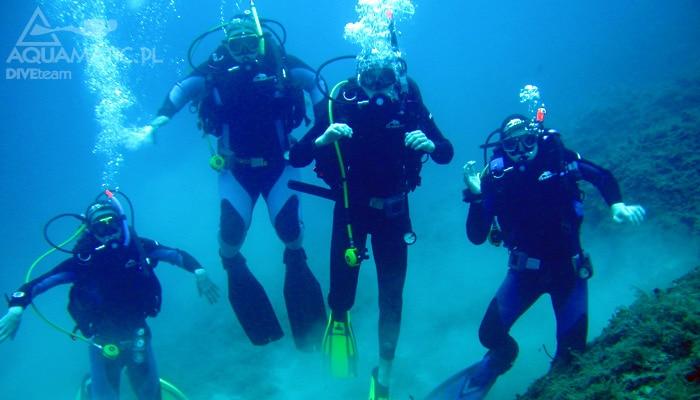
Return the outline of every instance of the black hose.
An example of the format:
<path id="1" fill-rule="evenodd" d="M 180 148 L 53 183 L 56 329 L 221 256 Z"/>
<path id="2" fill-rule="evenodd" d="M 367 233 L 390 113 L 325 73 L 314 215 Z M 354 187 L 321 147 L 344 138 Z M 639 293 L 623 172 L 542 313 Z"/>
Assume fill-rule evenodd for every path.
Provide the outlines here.
<path id="1" fill-rule="evenodd" d="M 56 216 L 52 218 L 44 224 L 43 235 L 46 242 L 53 248 L 59 251 L 70 254 L 75 255 L 75 253 L 71 250 L 67 250 L 54 243 L 49 237 L 48 232 L 50 225 L 57 220 L 66 217 L 72 217 L 78 219 L 81 223 L 85 223 L 85 219 L 82 215 L 71 213 L 64 213 Z"/>
<path id="2" fill-rule="evenodd" d="M 338 100 L 340 99 L 333 99 L 330 95 L 328 88 L 321 84 L 321 82 L 326 83 L 322 78 L 321 75 L 322 70 L 326 68 L 329 65 L 335 62 L 348 59 L 353 59 L 357 58 L 353 55 L 346 55 L 333 58 L 325 62 L 316 70 L 315 81 L 318 88 L 320 92 L 324 95 L 325 99 L 330 101 L 344 103 L 349 104 L 353 102 Z"/>
<path id="3" fill-rule="evenodd" d="M 483 153 L 484 165 L 485 167 L 487 163 L 487 149 L 489 148 L 496 147 L 501 144 L 499 143 L 501 142 L 490 143 L 491 138 L 496 134 L 501 132 L 500 128 L 493 131 L 488 135 L 486 140 L 484 144 L 480 145 L 479 147 L 483 149 Z"/>

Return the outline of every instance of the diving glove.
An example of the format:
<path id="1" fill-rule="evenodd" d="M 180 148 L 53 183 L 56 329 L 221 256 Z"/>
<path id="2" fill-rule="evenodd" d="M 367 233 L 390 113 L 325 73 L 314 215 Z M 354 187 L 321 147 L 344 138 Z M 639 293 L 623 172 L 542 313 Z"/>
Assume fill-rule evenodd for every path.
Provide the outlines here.
<path id="1" fill-rule="evenodd" d="M 14 306 L 9 308 L 6 314 L 0 321 L 0 343 L 10 338 L 14 339 L 15 336 L 20 324 L 23 308 L 18 306 Z"/>
<path id="2" fill-rule="evenodd" d="M 463 167 L 463 179 L 465 184 L 471 193 L 475 195 L 481 194 L 481 177 L 479 172 L 475 170 L 476 161 L 468 161 Z"/>
<path id="3" fill-rule="evenodd" d="M 610 207 L 612 215 L 613 220 L 618 223 L 628 222 L 634 225 L 639 225 L 645 219 L 646 212 L 642 206 L 638 205 L 633 205 L 629 206 L 624 204 L 623 202 L 619 202 L 614 204 Z"/>
<path id="4" fill-rule="evenodd" d="M 202 268 L 199 268 L 194 271 L 195 274 L 197 287 L 200 297 L 206 297 L 210 304 L 216 303 L 220 299 L 220 294 L 218 286 L 210 279 L 206 270 Z"/>

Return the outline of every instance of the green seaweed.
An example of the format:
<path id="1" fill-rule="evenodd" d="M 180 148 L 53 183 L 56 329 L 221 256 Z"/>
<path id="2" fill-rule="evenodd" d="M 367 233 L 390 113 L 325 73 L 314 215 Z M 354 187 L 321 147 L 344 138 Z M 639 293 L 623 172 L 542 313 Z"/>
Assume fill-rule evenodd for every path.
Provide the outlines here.
<path id="1" fill-rule="evenodd" d="M 700 267 L 696 267 L 693 271 L 675 281 L 669 289 L 656 289 L 650 293 L 639 292 L 636 301 L 630 306 L 619 309 L 599 337 L 590 343 L 586 351 L 577 355 L 570 365 L 553 369 L 545 376 L 534 382 L 525 394 L 516 397 L 521 400 L 550 399 L 576 400 L 581 399 L 618 399 L 629 400 L 656 399 L 700 399 L 700 381 L 687 379 L 690 374 L 697 373 L 700 366 Z"/>

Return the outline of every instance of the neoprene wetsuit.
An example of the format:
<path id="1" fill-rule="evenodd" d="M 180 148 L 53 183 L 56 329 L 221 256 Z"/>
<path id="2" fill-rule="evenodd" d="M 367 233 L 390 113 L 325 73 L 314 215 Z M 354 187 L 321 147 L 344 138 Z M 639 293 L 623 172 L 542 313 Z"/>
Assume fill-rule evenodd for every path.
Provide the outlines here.
<path id="1" fill-rule="evenodd" d="M 601 193 L 608 205 L 622 201 L 619 186 L 611 173 L 565 148 L 556 132 L 548 131 L 538 139 L 538 155 L 529 163 L 515 163 L 500 151 L 496 151 L 482 180 L 482 195 L 480 200 L 471 203 L 467 220 L 466 229 L 469 240 L 476 244 L 484 244 L 495 218 L 501 228 L 504 243 L 510 253 L 508 274 L 490 304 L 480 326 L 479 335 L 480 341 L 489 351 L 482 361 L 478 373 L 473 374 L 483 383 L 492 382 L 511 367 L 518 354 L 518 344 L 509 333 L 513 324 L 541 295 L 548 293 L 551 297 L 557 325 L 557 349 L 553 365 L 568 361 L 572 351 L 580 351 L 585 348 L 587 332 L 587 280 L 593 272 L 581 247 L 579 233 L 583 217 L 582 197 L 576 182 L 582 179 L 593 184 Z"/>
<path id="2" fill-rule="evenodd" d="M 155 360 L 151 346 L 151 334 L 145 318 L 156 316 L 160 309 L 161 287 L 153 271 L 160 261 L 171 263 L 192 273 L 201 266 L 193 257 L 184 251 L 167 247 L 149 239 L 136 238 L 125 248 L 94 250 L 101 244 L 87 234 L 78 243 L 76 256 L 64 261 L 48 272 L 21 286 L 11 299 L 10 306 L 28 307 L 36 296 L 58 285 L 71 283 L 69 311 L 83 335 L 92 339 L 97 345 L 116 344 L 120 350 L 119 356 L 113 360 L 106 358 L 96 346 L 88 346 L 91 372 L 91 394 L 93 399 L 108 400 L 119 400 L 120 372 L 125 368 L 137 398 L 141 400 L 157 400 L 161 398 L 159 379 Z"/>
<path id="3" fill-rule="evenodd" d="M 351 222 L 356 246 L 364 251 L 368 234 L 372 236 L 371 240 L 377 272 L 379 292 L 379 337 L 380 357 L 393 361 L 399 334 L 402 309 L 402 296 L 407 266 L 407 245 L 403 236 L 411 231 L 407 194 L 419 184 L 419 172 L 426 154 L 407 148 L 404 143 L 405 134 L 420 128 L 435 145 L 435 150 L 429 157 L 440 164 L 447 164 L 453 156 L 452 144 L 442 135 L 422 101 L 417 85 L 409 79 L 408 90 L 403 101 L 380 106 L 372 103 L 363 90 L 353 82 L 345 84 L 339 91 L 337 97 L 346 101 L 334 104 L 334 122 L 345 123 L 353 129 L 352 139 L 339 141 L 346 168 L 350 202 L 349 216 L 343 206 L 339 165 L 333 144 L 316 149 L 314 142 L 328 127 L 329 118 L 321 119 L 290 151 L 290 160 L 293 166 L 307 166 L 315 157 L 317 173 L 326 181 L 337 196 L 334 210 L 330 260 L 331 272 L 331 284 L 328 302 L 334 315 L 342 315 L 354 305 L 359 268 L 348 266 L 343 255 L 349 244 L 346 223 Z"/>
<path id="4" fill-rule="evenodd" d="M 262 345 L 282 338 L 283 332 L 266 292 L 249 269 L 240 251 L 249 228 L 255 203 L 261 195 L 267 203 L 269 215 L 277 234 L 286 246 L 283 261 L 287 267 L 285 275 L 284 294 L 292 331 L 297 347 L 303 350 L 313 350 L 320 345 L 326 315 L 320 286 L 306 262 L 306 255 L 302 246 L 303 233 L 298 196 L 287 187 L 289 179 L 298 179 L 299 174 L 284 158 L 290 144 L 290 132 L 306 118 L 304 91 L 315 105 L 324 98 L 315 81 L 315 71 L 293 56 L 282 57 L 269 42 L 270 50 L 259 64 L 237 64 L 224 48 L 219 48 L 204 65 L 173 87 L 158 114 L 171 117 L 190 101 L 199 102 L 200 123 L 205 132 L 217 137 L 218 153 L 226 160 L 226 167 L 219 172 L 219 190 L 221 201 L 219 241 L 221 258 L 228 275 L 229 300 L 244 330 L 253 344 Z"/>

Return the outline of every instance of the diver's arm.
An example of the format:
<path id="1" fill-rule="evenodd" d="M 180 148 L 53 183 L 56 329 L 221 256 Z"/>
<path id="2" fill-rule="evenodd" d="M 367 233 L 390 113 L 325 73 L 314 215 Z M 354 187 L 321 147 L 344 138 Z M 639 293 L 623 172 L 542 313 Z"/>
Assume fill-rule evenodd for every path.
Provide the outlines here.
<path id="1" fill-rule="evenodd" d="M 597 165 L 590 161 L 584 159 L 580 159 L 576 161 L 576 163 L 582 179 L 589 182 L 594 185 L 601 194 L 608 205 L 608 206 L 612 206 L 613 204 L 622 202 L 622 197 L 619 184 L 610 171 Z"/>
<path id="2" fill-rule="evenodd" d="M 473 243 L 477 245 L 483 244 L 486 240 L 488 236 L 493 218 L 487 210 L 483 203 L 484 202 L 471 202 L 469 208 L 468 216 L 466 222 L 466 231 L 468 239 Z"/>
<path id="3" fill-rule="evenodd" d="M 200 263 L 190 254 L 183 250 L 169 247 L 162 245 L 156 241 L 144 238 L 140 238 L 143 247 L 148 257 L 158 261 L 163 261 L 172 264 L 189 272 L 193 273 L 197 270 L 202 268 Z"/>
<path id="4" fill-rule="evenodd" d="M 466 231 L 468 239 L 473 243 L 478 245 L 484 243 L 488 236 L 494 216 L 487 204 L 492 204 L 489 194 L 492 193 L 489 187 L 488 176 L 484 178 L 480 174 L 475 172 L 473 162 L 468 162 L 464 168 L 464 176 L 466 188 L 463 193 L 463 201 L 470 203 L 466 226 Z M 475 178 L 479 182 L 474 182 Z"/>
<path id="5" fill-rule="evenodd" d="M 628 205 L 623 202 L 621 193 L 618 182 L 614 177 L 611 172 L 585 159 L 579 159 L 577 162 L 578 169 L 583 179 L 593 184 L 599 191 L 610 208 L 612 218 L 615 222 L 620 223 L 628 222 L 634 225 L 638 225 L 642 223 L 646 215 L 645 209 L 639 205 Z"/>
<path id="6" fill-rule="evenodd" d="M 135 150 L 141 147 L 143 144 L 155 142 L 155 132 L 160 128 L 168 123 L 172 117 L 184 107 L 188 102 L 198 99 L 203 96 L 206 86 L 206 81 L 204 77 L 199 75 L 193 74 L 173 86 L 156 116 L 150 123 L 142 127 L 130 129 L 126 132 L 124 145 L 131 150 Z"/>
<path id="7" fill-rule="evenodd" d="M 431 113 L 423 103 L 422 96 L 418 87 L 415 82 L 409 79 L 409 84 L 411 95 L 420 107 L 418 111 L 419 127 L 434 144 L 435 148 L 429 155 L 437 164 L 447 164 L 452 160 L 454 153 L 453 145 L 446 139 L 436 124 Z"/>
<path id="8" fill-rule="evenodd" d="M 329 119 L 326 102 L 322 101 L 314 106 L 314 112 L 315 116 L 314 124 L 306 134 L 297 142 L 291 146 L 289 154 L 289 160 L 291 165 L 295 167 L 303 167 L 309 165 L 313 160 L 319 145 L 318 140 L 326 131 L 331 126 Z"/>
<path id="9" fill-rule="evenodd" d="M 30 305 L 35 297 L 56 286 L 63 284 L 72 283 L 75 279 L 76 260 L 72 258 L 64 261 L 48 272 L 22 285 L 11 297 L 9 301 L 9 306 L 25 308 Z"/>
<path id="10" fill-rule="evenodd" d="M 22 314 L 26 308 L 30 305 L 35 297 L 52 288 L 61 284 L 73 282 L 75 279 L 75 273 L 73 269 L 75 266 L 75 259 L 70 259 L 63 262 L 53 269 L 37 278 L 24 284 L 10 296 L 7 313 L 0 320 L 0 343 L 8 339 L 14 339 L 22 319 Z"/>
<path id="11" fill-rule="evenodd" d="M 315 141 L 324 131 L 327 126 L 327 118 L 325 127 L 321 121 L 317 120 L 309 131 L 297 142 L 292 145 L 289 152 L 289 159 L 291 166 L 299 168 L 304 167 L 310 164 L 314 158 L 314 151 Z"/>
<path id="12" fill-rule="evenodd" d="M 164 261 L 177 266 L 195 275 L 197 289 L 200 297 L 204 297 L 212 304 L 218 301 L 219 297 L 219 289 L 210 279 L 207 272 L 195 258 L 186 251 L 164 246 L 155 241 L 147 239 L 140 238 L 144 249 L 147 253 L 149 257 L 159 261 Z"/>
<path id="13" fill-rule="evenodd" d="M 206 87 L 206 80 L 204 76 L 194 74 L 177 83 L 172 87 L 157 114 L 157 116 L 149 125 L 155 130 L 168 123 L 170 119 L 184 107 L 188 102 L 201 98 L 204 94 Z"/>
<path id="14" fill-rule="evenodd" d="M 297 58 L 289 55 L 287 63 L 290 67 L 290 76 L 295 83 L 299 85 L 309 96 L 313 106 L 314 118 L 318 119 L 321 114 L 327 112 L 325 107 L 327 104 L 325 101 L 327 96 L 323 93 L 328 91 L 325 81 L 319 77 L 318 83 L 316 80 L 316 72 L 310 67 Z"/>

